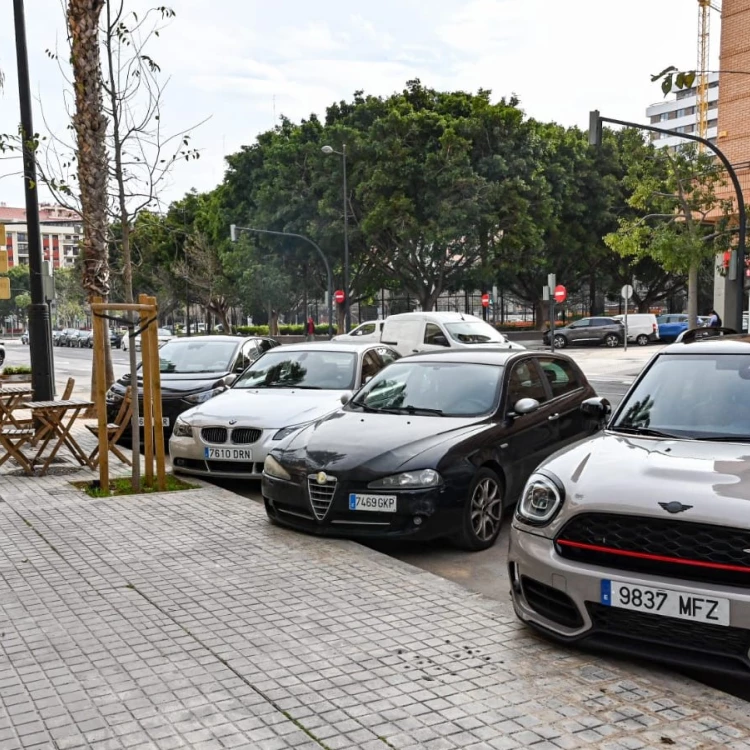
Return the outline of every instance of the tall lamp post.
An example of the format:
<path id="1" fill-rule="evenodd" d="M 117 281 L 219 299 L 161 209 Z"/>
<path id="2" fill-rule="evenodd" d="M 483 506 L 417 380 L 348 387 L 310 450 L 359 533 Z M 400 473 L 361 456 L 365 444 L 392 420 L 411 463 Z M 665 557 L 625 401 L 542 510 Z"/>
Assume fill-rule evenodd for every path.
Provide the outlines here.
<path id="1" fill-rule="evenodd" d="M 25 194 L 29 260 L 31 302 L 28 316 L 32 387 L 36 401 L 51 401 L 55 395 L 54 372 L 49 307 L 45 301 L 43 275 L 43 259 L 38 204 L 38 182 L 36 176 L 35 155 L 30 144 L 34 134 L 24 9 L 24 0 L 14 0 L 14 12 L 23 158 L 23 174 Z"/>
<path id="2" fill-rule="evenodd" d="M 322 152 L 327 155 L 334 154 L 342 156 L 343 188 L 344 230 L 344 284 L 345 298 L 344 302 L 345 318 L 345 332 L 348 333 L 351 329 L 351 312 L 349 296 L 350 295 L 349 274 L 348 220 L 348 204 L 346 144 L 342 144 L 342 151 L 336 151 L 330 146 L 326 145 L 322 147 Z"/>
<path id="3" fill-rule="evenodd" d="M 744 302 L 746 239 L 746 210 L 742 189 L 737 175 L 731 163 L 724 153 L 708 139 L 698 136 L 643 124 L 609 118 L 601 116 L 598 110 L 590 111 L 589 130 L 589 144 L 595 146 L 600 146 L 602 139 L 602 126 L 603 122 L 655 132 L 661 133 L 700 143 L 717 155 L 728 172 L 734 188 L 738 204 L 738 214 L 739 226 L 736 256 L 737 291 L 733 316 L 734 320 L 728 320 L 729 327 L 741 332 L 745 307 Z"/>
<path id="4" fill-rule="evenodd" d="M 313 246 L 320 256 L 326 269 L 327 279 L 328 330 L 330 340 L 333 336 L 332 320 L 333 314 L 332 308 L 333 292 L 333 280 L 330 265 L 322 250 L 316 243 L 306 236 L 294 233 L 283 232 L 247 227 L 243 227 L 232 224 L 230 227 L 230 238 L 232 242 L 237 242 L 238 231 L 244 231 L 250 233 L 263 234 L 275 236 L 285 236 L 303 240 Z"/>

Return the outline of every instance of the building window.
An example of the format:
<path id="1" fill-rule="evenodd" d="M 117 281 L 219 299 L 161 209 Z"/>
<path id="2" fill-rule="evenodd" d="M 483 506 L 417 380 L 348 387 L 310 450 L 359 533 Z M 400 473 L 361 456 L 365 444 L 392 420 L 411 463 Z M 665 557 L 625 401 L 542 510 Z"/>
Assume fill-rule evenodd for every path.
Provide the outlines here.
<path id="1" fill-rule="evenodd" d="M 663 113 L 662 113 L 660 117 L 660 121 L 667 121 L 669 118 L 669 113 L 667 112 Z"/>
<path id="2" fill-rule="evenodd" d="M 25 233 L 19 233 L 16 235 L 18 243 L 19 242 L 27 242 L 27 234 Z"/>

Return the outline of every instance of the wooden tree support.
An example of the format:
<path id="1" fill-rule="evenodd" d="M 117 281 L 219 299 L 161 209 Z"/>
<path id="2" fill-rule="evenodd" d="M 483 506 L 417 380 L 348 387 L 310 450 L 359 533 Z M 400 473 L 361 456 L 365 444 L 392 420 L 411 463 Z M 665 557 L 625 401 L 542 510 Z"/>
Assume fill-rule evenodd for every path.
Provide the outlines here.
<path id="1" fill-rule="evenodd" d="M 158 346 L 158 308 L 156 298 L 140 294 L 138 304 L 103 302 L 102 298 L 95 298 L 91 305 L 93 316 L 95 372 L 99 373 L 95 386 L 95 400 L 98 418 L 99 462 L 99 479 L 101 490 L 109 492 L 109 460 L 106 397 L 106 382 L 103 376 L 108 332 L 108 326 L 103 314 L 114 311 L 128 311 L 140 314 L 143 393 L 143 417 L 145 464 L 145 484 L 153 488 L 155 468 L 157 489 L 163 492 L 166 488 L 165 452 Z M 131 383 L 133 398 L 138 398 L 137 377 L 135 382 Z M 133 456 L 133 467 L 139 460 L 140 456 Z"/>

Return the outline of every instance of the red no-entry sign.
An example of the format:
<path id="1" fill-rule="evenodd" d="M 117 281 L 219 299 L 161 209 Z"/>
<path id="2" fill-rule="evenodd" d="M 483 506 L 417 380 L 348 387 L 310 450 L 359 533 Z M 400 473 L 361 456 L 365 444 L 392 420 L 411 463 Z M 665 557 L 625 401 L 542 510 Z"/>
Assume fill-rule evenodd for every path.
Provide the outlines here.
<path id="1" fill-rule="evenodd" d="M 337 304 L 343 304 L 345 300 L 346 296 L 343 290 L 336 290 L 334 294 L 334 299 Z"/>
<path id="2" fill-rule="evenodd" d="M 490 303 L 490 296 L 488 293 L 484 293 L 481 298 L 481 302 L 483 307 L 489 307 Z"/>
<path id="3" fill-rule="evenodd" d="M 565 286 L 561 285 L 557 285 L 554 290 L 554 298 L 556 302 L 561 303 L 565 301 L 567 297 L 567 292 Z"/>

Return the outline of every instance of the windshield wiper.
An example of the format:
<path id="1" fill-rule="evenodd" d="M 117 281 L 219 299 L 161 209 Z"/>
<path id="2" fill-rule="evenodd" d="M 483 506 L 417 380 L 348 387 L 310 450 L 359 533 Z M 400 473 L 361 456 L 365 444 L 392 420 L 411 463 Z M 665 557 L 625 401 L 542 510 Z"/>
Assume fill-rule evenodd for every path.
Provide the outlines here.
<path id="1" fill-rule="evenodd" d="M 251 385 L 238 384 L 234 387 L 245 388 L 245 389 L 268 388 L 291 389 L 306 390 L 321 390 L 321 388 L 317 386 L 297 385 L 285 383 L 259 383 Z"/>
<path id="2" fill-rule="evenodd" d="M 364 411 L 372 413 L 379 413 L 383 412 L 388 413 L 394 413 L 386 409 L 381 409 L 370 406 L 363 401 L 351 399 L 347 405 L 353 405 L 362 408 Z"/>
<path id="3" fill-rule="evenodd" d="M 715 436 L 706 436 L 694 437 L 695 440 L 718 442 L 750 442 L 750 435 L 717 435 Z"/>
<path id="4" fill-rule="evenodd" d="M 432 414 L 440 416 L 444 414 L 443 410 L 426 407 L 419 407 L 411 405 L 406 405 L 408 406 L 395 407 L 391 410 L 395 413 L 406 413 L 410 414 L 423 413 Z"/>
<path id="5" fill-rule="evenodd" d="M 682 436 L 646 427 L 626 426 L 621 426 L 619 425 L 612 428 L 613 431 L 631 434 L 656 437 L 671 438 L 679 438 L 684 436 Z"/>

